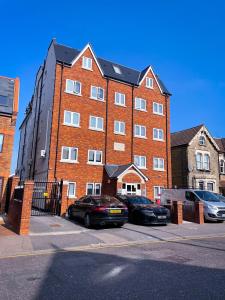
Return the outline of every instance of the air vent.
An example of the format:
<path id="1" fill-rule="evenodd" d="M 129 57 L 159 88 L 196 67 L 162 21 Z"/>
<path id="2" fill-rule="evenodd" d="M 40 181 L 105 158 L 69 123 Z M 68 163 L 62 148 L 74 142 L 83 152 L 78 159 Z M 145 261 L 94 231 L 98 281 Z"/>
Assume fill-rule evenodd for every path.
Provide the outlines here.
<path id="1" fill-rule="evenodd" d="M 46 154 L 46 150 L 41 150 L 41 157 L 44 158 L 45 158 Z"/>

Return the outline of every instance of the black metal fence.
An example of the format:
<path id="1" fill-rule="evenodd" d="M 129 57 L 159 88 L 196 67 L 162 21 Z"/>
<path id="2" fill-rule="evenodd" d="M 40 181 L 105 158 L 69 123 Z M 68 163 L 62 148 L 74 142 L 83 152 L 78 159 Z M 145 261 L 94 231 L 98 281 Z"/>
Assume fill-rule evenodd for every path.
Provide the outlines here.
<path id="1" fill-rule="evenodd" d="M 54 181 L 35 181 L 34 183 L 34 187 L 32 201 L 32 206 L 31 215 L 33 216 L 54 215 L 59 215 L 61 206 L 61 200 L 62 182 Z"/>

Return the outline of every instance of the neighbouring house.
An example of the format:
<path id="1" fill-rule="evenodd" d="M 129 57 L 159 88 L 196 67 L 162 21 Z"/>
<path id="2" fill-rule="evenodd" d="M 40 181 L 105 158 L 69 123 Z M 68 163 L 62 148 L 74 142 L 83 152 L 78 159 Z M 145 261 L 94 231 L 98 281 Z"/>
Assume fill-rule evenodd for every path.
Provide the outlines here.
<path id="1" fill-rule="evenodd" d="M 177 132 L 171 134 L 171 146 L 172 168 L 172 183 L 173 187 L 182 188 L 188 188 L 205 189 L 216 192 L 219 192 L 219 179 L 218 156 L 219 148 L 213 137 L 212 137 L 207 129 L 204 125 L 199 125 L 199 126 L 181 131 Z"/>
<path id="2" fill-rule="evenodd" d="M 59 44 L 54 39 L 50 45 L 44 63 L 37 72 L 33 96 L 27 108 L 26 115 L 20 127 L 20 143 L 17 168 L 17 175 L 24 179 L 47 180 L 63 180 L 68 182 L 68 197 L 72 199 L 78 198 L 86 194 L 98 195 L 102 193 L 113 195 L 117 193 L 146 195 L 152 198 L 159 198 L 162 187 L 171 187 L 171 159 L 170 136 L 170 93 L 163 83 L 150 66 L 140 71 L 97 57 L 89 44 L 81 51 Z"/>
<path id="3" fill-rule="evenodd" d="M 14 138 L 16 122 L 18 110 L 19 92 L 19 80 L 17 77 L 16 79 L 0 76 L 0 211 L 4 210 L 6 191 L 5 192 L 7 181 L 10 175 L 11 166 L 11 162 L 13 151 Z"/>
<path id="4" fill-rule="evenodd" d="M 214 138 L 219 148 L 219 175 L 220 173 L 219 190 L 221 194 L 225 195 L 225 138 Z"/>

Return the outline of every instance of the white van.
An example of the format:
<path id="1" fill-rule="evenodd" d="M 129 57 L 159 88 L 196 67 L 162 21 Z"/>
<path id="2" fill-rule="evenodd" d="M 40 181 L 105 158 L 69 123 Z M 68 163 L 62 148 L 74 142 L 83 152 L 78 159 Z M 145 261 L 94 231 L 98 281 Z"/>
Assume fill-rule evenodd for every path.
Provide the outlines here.
<path id="1" fill-rule="evenodd" d="M 183 207 L 184 211 L 189 212 L 194 214 L 194 203 L 198 201 L 203 202 L 204 206 L 204 216 L 206 220 L 215 221 L 225 221 L 225 203 L 220 200 L 217 195 L 209 191 L 204 190 L 186 189 L 163 189 L 161 196 L 161 205 L 170 205 L 174 201 L 183 201 Z"/>

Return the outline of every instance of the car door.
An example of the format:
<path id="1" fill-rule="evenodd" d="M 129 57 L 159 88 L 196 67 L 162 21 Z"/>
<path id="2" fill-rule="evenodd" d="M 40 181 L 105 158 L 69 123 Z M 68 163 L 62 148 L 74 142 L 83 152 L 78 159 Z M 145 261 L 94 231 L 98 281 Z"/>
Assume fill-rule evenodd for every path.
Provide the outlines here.
<path id="1" fill-rule="evenodd" d="M 84 218 L 86 213 L 89 211 L 91 204 L 92 206 L 92 201 L 91 197 L 88 197 L 88 196 L 84 198 L 80 206 L 80 218 Z"/>

